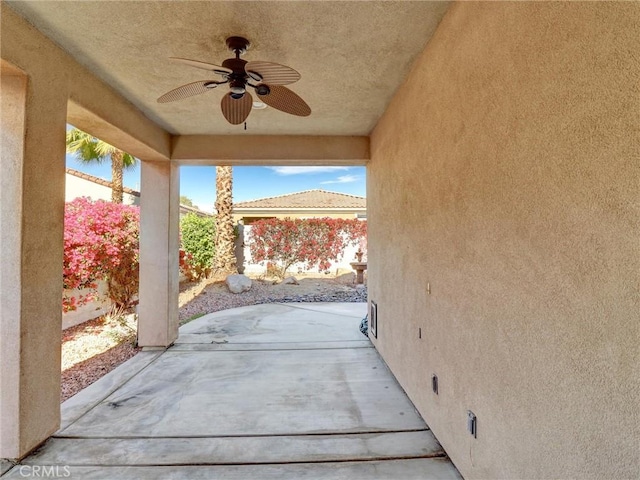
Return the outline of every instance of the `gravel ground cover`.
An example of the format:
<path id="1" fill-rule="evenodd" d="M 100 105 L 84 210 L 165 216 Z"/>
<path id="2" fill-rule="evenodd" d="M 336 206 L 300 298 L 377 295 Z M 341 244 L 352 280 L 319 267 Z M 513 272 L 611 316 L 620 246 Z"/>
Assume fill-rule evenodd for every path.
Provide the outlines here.
<path id="1" fill-rule="evenodd" d="M 136 354 L 141 349 L 134 347 L 135 335 L 133 331 L 119 323 L 114 321 L 107 317 L 102 317 L 62 331 L 62 379 L 61 402 L 69 398 L 88 386 L 116 367 Z"/>
<path id="2" fill-rule="evenodd" d="M 179 319 L 182 324 L 197 316 L 222 310 L 244 306 L 268 303 L 315 302 L 367 302 L 367 292 L 364 286 L 356 287 L 353 283 L 353 275 L 345 275 L 337 278 L 310 277 L 298 279 L 298 284 L 289 284 L 279 283 L 274 285 L 272 280 L 254 279 L 251 290 L 240 294 L 229 293 L 225 284 L 221 281 L 211 283 L 205 286 L 195 295 L 190 295 L 188 291 L 184 291 L 179 314 Z"/>
<path id="3" fill-rule="evenodd" d="M 353 273 L 348 273 L 337 277 L 320 275 L 298 277 L 298 284 L 274 283 L 274 280 L 255 278 L 250 291 L 239 294 L 230 293 L 223 281 L 208 280 L 197 284 L 181 284 L 179 319 L 182 324 L 206 314 L 237 307 L 268 303 L 317 302 L 367 302 L 366 286 L 355 287 Z M 140 349 L 135 347 L 135 326 L 131 322 L 131 317 L 124 323 L 116 319 L 102 317 L 62 331 L 62 387 L 61 402 L 71 397 L 135 355 Z"/>

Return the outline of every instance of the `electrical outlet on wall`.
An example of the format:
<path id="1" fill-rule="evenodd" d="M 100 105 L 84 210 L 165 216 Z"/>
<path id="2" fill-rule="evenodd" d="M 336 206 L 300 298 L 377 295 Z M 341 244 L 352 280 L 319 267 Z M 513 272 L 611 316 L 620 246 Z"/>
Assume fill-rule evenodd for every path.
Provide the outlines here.
<path id="1" fill-rule="evenodd" d="M 472 411 L 468 410 L 467 415 L 467 429 L 470 434 L 475 438 L 477 438 L 477 417 Z"/>

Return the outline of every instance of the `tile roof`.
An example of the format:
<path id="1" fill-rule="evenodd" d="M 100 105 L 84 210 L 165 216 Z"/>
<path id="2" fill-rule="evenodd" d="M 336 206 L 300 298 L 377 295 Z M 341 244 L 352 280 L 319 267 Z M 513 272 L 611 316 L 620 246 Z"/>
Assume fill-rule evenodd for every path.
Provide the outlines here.
<path id="1" fill-rule="evenodd" d="M 211 213 L 203 211 L 198 208 L 189 206 L 184 204 L 180 204 L 180 209 L 181 213 L 187 214 L 188 213 L 194 213 L 199 216 L 202 217 L 214 217 L 215 215 Z"/>
<path id="2" fill-rule="evenodd" d="M 66 168 L 66 173 L 92 182 L 112 189 L 112 182 L 105 180 L 101 178 L 90 175 L 70 168 Z M 123 192 L 131 195 L 139 197 L 141 193 L 128 187 L 123 187 Z"/>
<path id="3" fill-rule="evenodd" d="M 243 209 L 264 209 L 308 208 L 347 208 L 362 209 L 366 208 L 366 198 L 357 196 L 317 189 L 270 197 L 235 203 L 234 210 Z"/>

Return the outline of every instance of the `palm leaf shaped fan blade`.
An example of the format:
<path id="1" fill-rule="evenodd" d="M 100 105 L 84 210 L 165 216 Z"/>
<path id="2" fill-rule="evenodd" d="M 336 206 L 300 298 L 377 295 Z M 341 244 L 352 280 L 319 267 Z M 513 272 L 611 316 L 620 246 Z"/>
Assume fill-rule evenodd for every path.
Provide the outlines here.
<path id="1" fill-rule="evenodd" d="M 286 87 L 278 85 L 266 85 L 268 93 L 262 95 L 259 93 L 266 90 L 261 88 L 264 85 L 259 85 L 256 89 L 260 100 L 271 107 L 289 114 L 300 116 L 309 116 L 311 113 L 311 109 L 307 103 L 304 100 L 291 90 Z"/>
<path id="2" fill-rule="evenodd" d="M 157 103 L 165 103 L 179 100 L 193 96 L 205 93 L 218 86 L 219 84 L 225 82 L 219 82 L 208 80 L 210 81 L 198 81 L 183 85 L 172 90 L 164 94 L 157 99 Z"/>
<path id="3" fill-rule="evenodd" d="M 217 65 L 205 62 L 194 60 L 178 57 L 169 57 L 171 60 L 185 64 L 193 67 L 215 72 L 222 75 L 227 75 L 233 73 L 231 69 Z"/>
<path id="4" fill-rule="evenodd" d="M 276 63 L 260 61 L 250 61 L 245 66 L 245 70 L 249 76 L 256 81 L 271 85 L 285 85 L 293 83 L 299 80 L 302 76 L 297 71 L 290 67 Z"/>
<path id="5" fill-rule="evenodd" d="M 224 116 L 230 124 L 237 125 L 243 123 L 251 112 L 253 103 L 252 96 L 246 91 L 241 98 L 234 98 L 234 93 L 229 93 L 224 96 L 221 102 L 221 109 Z"/>

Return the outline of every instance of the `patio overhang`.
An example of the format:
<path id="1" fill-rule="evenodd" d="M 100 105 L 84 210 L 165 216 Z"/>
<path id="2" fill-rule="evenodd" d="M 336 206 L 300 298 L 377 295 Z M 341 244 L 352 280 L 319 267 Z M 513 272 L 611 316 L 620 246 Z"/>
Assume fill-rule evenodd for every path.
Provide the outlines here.
<path id="1" fill-rule="evenodd" d="M 172 160 L 184 165 L 212 164 L 229 165 L 254 165 L 277 166 L 295 165 L 310 166 L 318 165 L 322 166 L 365 165 L 370 157 L 369 136 L 340 136 L 336 135 L 326 136 L 298 135 L 253 135 L 249 136 L 233 135 L 216 135 L 202 136 L 182 135 L 173 137 L 172 152 Z"/>

